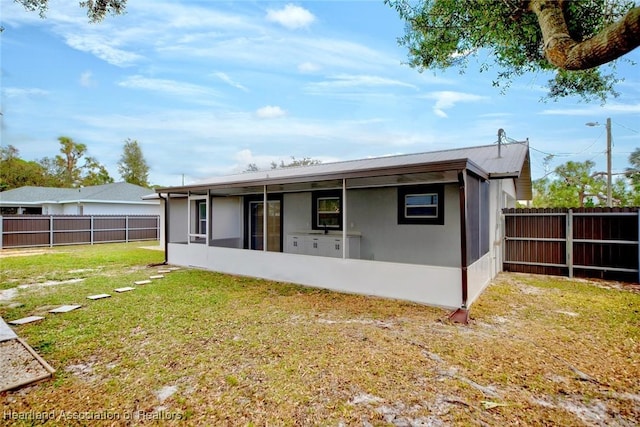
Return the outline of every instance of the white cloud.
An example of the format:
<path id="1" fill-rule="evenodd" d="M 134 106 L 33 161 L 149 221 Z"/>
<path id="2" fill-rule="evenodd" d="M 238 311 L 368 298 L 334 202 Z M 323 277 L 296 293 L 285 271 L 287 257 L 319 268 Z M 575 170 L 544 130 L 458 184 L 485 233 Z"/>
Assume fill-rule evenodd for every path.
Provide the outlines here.
<path id="1" fill-rule="evenodd" d="M 260 108 L 256 111 L 257 116 L 262 119 L 269 119 L 282 117 L 286 115 L 286 112 L 278 106 L 272 106 L 268 105 Z"/>
<path id="2" fill-rule="evenodd" d="M 20 97 L 27 98 L 34 96 L 45 96 L 49 95 L 49 92 L 45 90 L 36 88 L 28 88 L 10 87 L 2 89 L 2 94 L 8 98 L 16 98 Z"/>
<path id="3" fill-rule="evenodd" d="M 41 96 L 45 96 L 49 95 L 49 92 L 45 90 L 37 88 L 14 88 L 8 87 L 10 88 L 3 88 L 3 92 L 6 97 L 24 97 Z"/>
<path id="4" fill-rule="evenodd" d="M 105 61 L 110 64 L 122 67 L 129 66 L 143 58 L 140 55 L 120 49 L 110 45 L 111 43 L 105 38 L 101 36 L 96 36 L 85 33 L 80 33 L 76 34 L 70 33 L 65 36 L 68 45 L 73 48 L 84 52 L 88 52 Z"/>
<path id="5" fill-rule="evenodd" d="M 241 172 L 246 171 L 248 164 L 255 164 L 260 169 L 270 169 L 272 162 L 278 163 L 281 159 L 275 155 L 254 155 L 250 149 L 244 149 L 237 152 L 233 157 L 236 163 L 231 169 L 232 172 Z"/>
<path id="6" fill-rule="evenodd" d="M 391 86 L 398 87 L 404 87 L 418 90 L 416 86 L 402 81 L 378 76 L 368 75 L 355 75 L 339 74 L 341 75 L 330 76 L 328 80 L 312 83 L 308 85 L 309 92 L 317 93 L 335 89 L 355 88 L 360 87 L 364 88 L 379 87 L 387 87 Z"/>
<path id="7" fill-rule="evenodd" d="M 583 108 L 578 108 L 550 109 L 544 110 L 539 114 L 546 115 L 573 116 L 589 116 L 598 117 L 604 114 L 614 113 L 617 114 L 636 114 L 640 113 L 640 104 L 621 104 L 607 104 L 603 106 L 596 105 L 586 106 Z"/>
<path id="8" fill-rule="evenodd" d="M 433 110 L 436 115 L 440 117 L 447 118 L 448 116 L 444 110 L 452 108 L 458 103 L 465 102 L 476 102 L 486 100 L 486 97 L 468 93 L 449 91 L 438 91 L 427 94 L 424 98 L 433 99 L 436 101 L 433 107 Z"/>
<path id="9" fill-rule="evenodd" d="M 317 64 L 310 62 L 303 62 L 298 65 L 298 71 L 302 72 L 303 73 L 311 73 L 319 70 L 320 68 Z"/>
<path id="10" fill-rule="evenodd" d="M 93 76 L 91 71 L 86 71 L 81 74 L 79 81 L 80 85 L 84 87 L 91 87 L 95 85 L 95 83 L 92 78 Z"/>
<path id="11" fill-rule="evenodd" d="M 315 16 L 310 12 L 308 10 L 290 3 L 285 6 L 284 8 L 277 10 L 272 9 L 268 10 L 266 18 L 268 21 L 277 23 L 289 29 L 295 29 L 307 27 L 315 21 Z"/>
<path id="12" fill-rule="evenodd" d="M 214 76 L 231 86 L 246 92 L 250 91 L 246 88 L 246 87 L 236 82 L 229 77 L 226 73 L 221 72 L 217 72 L 213 74 L 215 75 Z"/>
<path id="13" fill-rule="evenodd" d="M 180 97 L 183 100 L 188 100 L 201 103 L 203 102 L 208 104 L 212 103 L 212 98 L 218 97 L 218 93 L 208 87 L 166 79 L 147 78 L 139 75 L 135 75 L 126 78 L 118 83 L 119 86 L 134 89 L 148 90 L 154 92 L 160 92 L 168 95 Z"/>

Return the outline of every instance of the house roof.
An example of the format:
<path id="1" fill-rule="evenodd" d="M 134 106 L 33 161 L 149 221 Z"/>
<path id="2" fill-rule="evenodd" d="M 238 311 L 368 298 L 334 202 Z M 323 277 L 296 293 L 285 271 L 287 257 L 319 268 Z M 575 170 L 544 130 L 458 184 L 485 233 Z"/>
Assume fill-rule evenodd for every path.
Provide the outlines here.
<path id="1" fill-rule="evenodd" d="M 531 183 L 528 141 L 505 144 L 480 146 L 411 154 L 381 157 L 268 170 L 216 177 L 185 186 L 177 187 L 157 188 L 158 193 L 197 191 L 209 189 L 235 188 L 255 186 L 302 183 L 343 179 L 355 179 L 368 177 L 370 183 L 373 176 L 405 176 L 409 174 L 421 174 L 426 179 L 451 180 L 452 175 L 444 176 L 443 172 L 467 169 L 482 177 L 491 179 L 508 178 L 515 178 L 518 199 L 531 199 Z"/>
<path id="2" fill-rule="evenodd" d="M 5 191 L 0 193 L 0 205 L 31 205 L 75 203 L 82 202 L 107 203 L 150 204 L 142 200 L 143 196 L 148 195 L 151 190 L 147 188 L 124 182 L 108 184 L 77 188 L 59 188 L 27 186 Z"/>

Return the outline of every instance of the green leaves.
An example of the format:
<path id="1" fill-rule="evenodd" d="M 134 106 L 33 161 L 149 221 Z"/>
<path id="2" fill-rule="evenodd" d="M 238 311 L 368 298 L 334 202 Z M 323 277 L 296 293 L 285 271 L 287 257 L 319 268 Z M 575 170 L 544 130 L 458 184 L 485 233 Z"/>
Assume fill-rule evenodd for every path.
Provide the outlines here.
<path id="1" fill-rule="evenodd" d="M 145 187 L 149 187 L 148 177 L 149 171 L 149 167 L 144 157 L 139 143 L 136 140 L 126 139 L 123 149 L 123 153 L 118 164 L 118 170 L 122 178 L 129 183 Z"/>
<path id="2" fill-rule="evenodd" d="M 591 161 L 579 162 L 570 161 L 555 168 L 551 180 L 548 176 L 533 182 L 534 191 L 533 206 L 538 207 L 564 207 L 568 208 L 577 207 L 607 206 L 607 184 L 606 173 L 593 170 L 595 163 Z M 612 206 L 636 206 L 640 201 L 640 192 L 631 177 L 631 188 L 627 181 L 627 177 L 619 177 L 612 182 Z M 636 176 L 633 168 L 627 168 L 628 177 Z M 636 150 L 640 157 L 640 149 Z"/>
<path id="3" fill-rule="evenodd" d="M 541 18 L 532 11 L 532 3 L 543 9 L 539 2 L 510 0 L 423 0 L 416 3 L 408 0 L 385 0 L 386 3 L 397 10 L 401 18 L 407 22 L 405 35 L 399 39 L 399 44 L 408 48 L 410 65 L 420 70 L 430 69 L 467 68 L 468 60 L 482 51 L 490 53 L 480 64 L 481 71 L 496 70 L 497 76 L 492 81 L 493 87 L 506 88 L 515 77 L 525 74 L 556 69 L 558 73 L 555 78 L 549 81 L 547 97 L 554 99 L 576 95 L 585 100 L 597 99 L 603 101 L 609 96 L 617 96 L 613 86 L 619 81 L 615 76 L 615 66 L 608 72 L 604 72 L 602 66 L 594 68 L 588 63 L 600 55 L 609 66 L 614 64 L 605 48 L 585 43 L 585 48 L 573 56 L 573 60 L 583 61 L 584 69 L 577 71 L 568 71 L 552 64 L 544 55 L 549 43 L 544 41 Z M 621 18 L 634 7 L 634 3 L 629 1 L 577 0 L 568 2 L 548 2 L 551 6 L 563 8 L 558 20 L 566 22 L 544 22 L 557 26 L 545 27 L 552 36 L 568 32 L 575 45 L 590 39 Z M 611 40 L 606 39 L 611 47 L 620 39 L 638 38 L 634 31 L 621 30 L 611 33 Z"/>

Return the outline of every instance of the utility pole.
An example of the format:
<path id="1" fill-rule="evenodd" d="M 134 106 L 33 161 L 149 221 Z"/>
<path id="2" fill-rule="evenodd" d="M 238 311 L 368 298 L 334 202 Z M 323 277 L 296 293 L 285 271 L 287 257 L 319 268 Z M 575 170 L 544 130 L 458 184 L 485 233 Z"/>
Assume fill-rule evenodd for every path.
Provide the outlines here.
<path id="1" fill-rule="evenodd" d="M 607 140 L 607 206 L 611 208 L 612 206 L 612 148 L 611 118 L 607 118 L 606 124 Z"/>
<path id="2" fill-rule="evenodd" d="M 611 122 L 611 118 L 607 118 L 605 126 L 606 127 L 607 141 L 607 147 L 606 151 L 607 155 L 607 207 L 612 207 L 612 165 L 611 167 L 612 159 L 612 141 Z M 584 125 L 593 127 L 594 126 L 601 126 L 601 124 L 597 122 L 589 122 Z"/>

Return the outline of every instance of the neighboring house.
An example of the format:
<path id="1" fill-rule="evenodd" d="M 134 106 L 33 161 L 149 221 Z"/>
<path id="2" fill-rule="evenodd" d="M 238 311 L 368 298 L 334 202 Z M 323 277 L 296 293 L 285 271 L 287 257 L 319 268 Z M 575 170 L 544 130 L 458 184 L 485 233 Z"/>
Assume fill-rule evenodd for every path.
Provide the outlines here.
<path id="1" fill-rule="evenodd" d="M 221 177 L 191 185 L 156 189 L 164 205 L 167 263 L 349 292 L 401 299 L 466 311 L 501 268 L 502 208 L 515 206 L 516 200 L 531 199 L 531 185 L 528 142 L 524 142 L 332 163 L 255 172 Z"/>
<path id="2" fill-rule="evenodd" d="M 156 200 L 142 200 L 143 196 L 153 193 L 153 190 L 124 182 L 77 188 L 59 188 L 26 186 L 6 191 L 0 193 L 0 214 L 6 215 L 11 214 L 80 215 L 160 215 L 160 202 Z"/>

